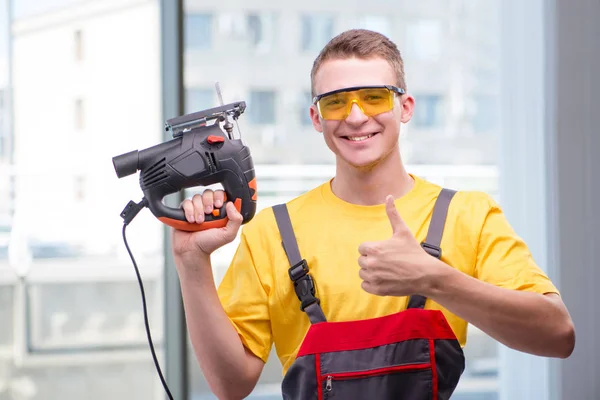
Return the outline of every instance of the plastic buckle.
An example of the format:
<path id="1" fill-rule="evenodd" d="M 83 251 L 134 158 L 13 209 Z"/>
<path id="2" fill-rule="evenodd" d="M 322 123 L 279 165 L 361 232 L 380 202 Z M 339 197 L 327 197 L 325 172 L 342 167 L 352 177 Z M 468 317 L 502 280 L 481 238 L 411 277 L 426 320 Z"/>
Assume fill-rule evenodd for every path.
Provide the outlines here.
<path id="1" fill-rule="evenodd" d="M 309 274 L 304 276 L 294 283 L 295 291 L 298 298 L 301 302 L 301 307 L 299 308 L 303 311 L 308 306 L 314 303 L 319 303 L 319 299 L 315 298 L 315 291 L 314 282 Z"/>
<path id="2" fill-rule="evenodd" d="M 291 280 L 295 282 L 307 275 L 309 270 L 308 267 L 307 263 L 305 259 L 302 259 L 302 260 L 290 268 L 289 267 L 288 273 Z"/>
<path id="3" fill-rule="evenodd" d="M 441 259 L 442 253 L 442 251 L 440 247 L 429 244 L 425 242 L 422 242 L 421 245 L 428 254 L 436 258 Z"/>

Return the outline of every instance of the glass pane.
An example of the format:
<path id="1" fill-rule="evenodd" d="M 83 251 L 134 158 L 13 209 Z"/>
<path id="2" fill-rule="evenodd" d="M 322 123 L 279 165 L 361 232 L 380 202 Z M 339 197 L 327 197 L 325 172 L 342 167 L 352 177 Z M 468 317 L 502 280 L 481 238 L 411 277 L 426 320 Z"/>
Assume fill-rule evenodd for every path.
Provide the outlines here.
<path id="1" fill-rule="evenodd" d="M 426 95 L 416 94 L 414 95 L 416 106 L 411 122 L 416 127 L 421 128 L 438 129 L 444 125 L 444 112 L 445 108 L 443 102 L 443 97 L 440 95 Z"/>
<path id="2" fill-rule="evenodd" d="M 76 0 L 1 0 L 0 16 L 5 19 L 8 3 L 13 5 L 13 20 L 1 22 L 0 71 L 0 181 L 0 320 L 4 321 L 0 330 L 0 398 L 21 399 L 111 398 L 158 399 L 164 396 L 147 342 L 139 284 L 122 237 L 123 220 L 119 215 L 130 199 L 139 202 L 143 196 L 136 174 L 119 179 L 113 166 L 112 157 L 161 142 L 164 124 L 161 120 L 160 25 L 158 1 L 130 2 L 95 2 Z M 128 226 L 126 236 L 143 280 L 152 335 L 161 361 L 162 315 L 163 226 L 146 209 Z M 8 41 L 9 26 L 13 33 Z"/>
<path id="3" fill-rule="evenodd" d="M 220 83 L 225 103 L 244 99 L 249 106 L 239 123 L 242 136 L 251 149 L 260 189 L 258 210 L 290 199 L 315 187 L 330 178 L 335 172 L 334 158 L 307 116 L 310 103 L 310 70 L 315 57 L 328 40 L 345 29 L 363 27 L 385 33 L 398 45 L 404 57 L 408 89 L 416 99 L 416 109 L 412 121 L 402 128 L 401 149 L 410 171 L 435 183 L 458 189 L 484 191 L 498 198 L 498 156 L 488 150 L 498 148 L 499 140 L 497 114 L 499 99 L 499 0 L 474 2 L 440 2 L 431 0 L 414 2 L 371 1 L 366 14 L 364 3 L 335 1 L 297 5 L 292 11 L 283 3 L 270 2 L 268 6 L 252 6 L 242 1 L 233 1 L 234 7 L 226 9 L 197 0 L 185 0 L 186 23 L 193 23 L 189 16 L 200 14 L 212 15 L 212 31 L 220 33 L 211 37 L 211 47 L 185 46 L 184 78 L 187 90 L 214 88 L 215 81 Z M 469 330 L 466 372 L 453 400 L 490 400 L 498 398 L 496 342 L 475 328 Z M 281 366 L 273 350 L 258 385 L 250 398 L 257 399 L 280 398 Z M 190 400 L 212 399 L 190 345 L 189 364 Z M 217 285 L 228 267 L 238 241 L 217 250 L 212 261 Z M 266 15 L 280 16 L 271 19 L 276 37 L 258 56 L 255 46 L 266 34 Z M 193 27 L 185 27 L 186 31 L 203 30 L 204 20 Z M 341 9 L 345 12 L 330 12 Z"/>
<path id="4" fill-rule="evenodd" d="M 186 15 L 184 27 L 185 27 L 184 41 L 186 48 L 195 50 L 210 49 L 212 42 L 212 24 L 213 20 L 211 14 L 194 14 L 196 13 Z"/>
<path id="5" fill-rule="evenodd" d="M 321 13 L 316 12 L 308 14 L 304 14 L 300 16 L 301 28 L 301 51 L 318 52 L 327 42 L 333 35 L 333 27 L 334 19 L 332 16 Z"/>

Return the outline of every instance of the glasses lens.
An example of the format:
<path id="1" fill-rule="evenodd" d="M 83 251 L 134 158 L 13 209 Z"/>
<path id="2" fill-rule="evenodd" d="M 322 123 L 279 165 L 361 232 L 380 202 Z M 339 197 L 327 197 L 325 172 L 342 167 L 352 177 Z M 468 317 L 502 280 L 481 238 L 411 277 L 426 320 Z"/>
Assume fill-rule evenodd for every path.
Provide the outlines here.
<path id="1" fill-rule="evenodd" d="M 359 103 L 366 116 L 373 116 L 391 110 L 393 104 L 392 99 L 392 94 L 387 88 L 378 89 L 360 89 L 357 94 Z"/>
<path id="2" fill-rule="evenodd" d="M 321 114 L 324 119 L 332 119 L 336 120 L 345 118 L 346 110 L 348 107 L 348 103 L 351 99 L 350 92 L 340 92 L 342 93 L 337 93 L 326 96 L 320 99 L 318 104 Z"/>
<path id="3" fill-rule="evenodd" d="M 335 93 L 324 97 L 319 100 L 318 105 L 322 118 L 326 119 L 339 120 L 345 119 L 349 114 L 353 103 L 356 102 L 366 116 L 373 116 L 391 110 L 393 106 L 393 94 L 386 88 L 365 88 L 354 91 Z"/>

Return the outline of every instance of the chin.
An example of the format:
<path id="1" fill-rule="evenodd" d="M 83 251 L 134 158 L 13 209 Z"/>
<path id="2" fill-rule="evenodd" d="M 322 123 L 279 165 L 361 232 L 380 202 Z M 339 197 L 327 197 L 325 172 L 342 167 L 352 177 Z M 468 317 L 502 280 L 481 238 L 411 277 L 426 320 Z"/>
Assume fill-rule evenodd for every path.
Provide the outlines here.
<path id="1" fill-rule="evenodd" d="M 380 161 L 384 158 L 383 155 L 379 156 L 375 156 L 367 157 L 363 156 L 359 157 L 351 155 L 338 154 L 338 158 L 343 161 L 347 165 L 356 169 L 363 170 L 369 170 L 376 166 Z"/>

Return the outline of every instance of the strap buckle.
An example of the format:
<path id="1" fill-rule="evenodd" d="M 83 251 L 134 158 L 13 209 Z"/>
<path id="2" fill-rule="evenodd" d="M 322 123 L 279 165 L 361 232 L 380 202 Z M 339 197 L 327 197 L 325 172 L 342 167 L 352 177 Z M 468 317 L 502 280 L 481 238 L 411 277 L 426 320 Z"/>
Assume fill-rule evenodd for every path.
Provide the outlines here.
<path id="1" fill-rule="evenodd" d="M 320 300 L 314 296 L 315 294 L 315 288 L 313 279 L 308 273 L 308 266 L 306 260 L 304 259 L 288 269 L 289 278 L 293 281 L 296 294 L 301 303 L 300 309 L 304 311 L 306 307 L 314 303 L 320 304 Z"/>
<path id="2" fill-rule="evenodd" d="M 428 243 L 422 241 L 421 245 L 426 252 L 430 255 L 436 258 L 441 259 L 442 254 L 442 250 L 440 247 L 432 245 Z"/>
<path id="3" fill-rule="evenodd" d="M 291 280 L 295 282 L 308 274 L 309 269 L 307 263 L 305 259 L 302 259 L 302 260 L 293 266 L 289 268 L 288 273 Z"/>

